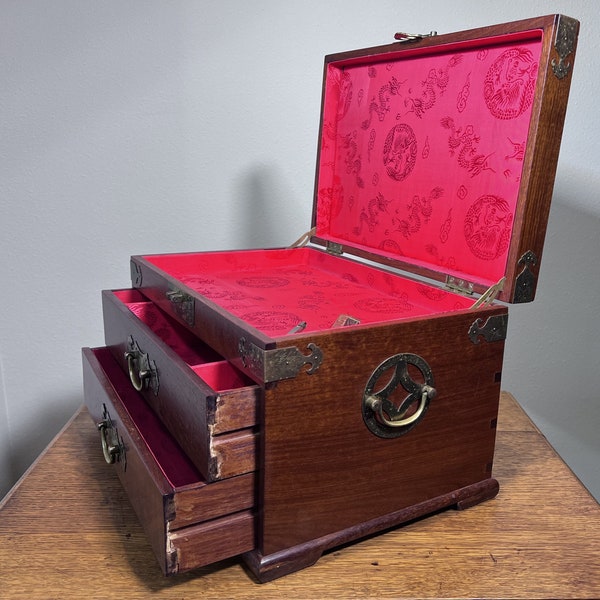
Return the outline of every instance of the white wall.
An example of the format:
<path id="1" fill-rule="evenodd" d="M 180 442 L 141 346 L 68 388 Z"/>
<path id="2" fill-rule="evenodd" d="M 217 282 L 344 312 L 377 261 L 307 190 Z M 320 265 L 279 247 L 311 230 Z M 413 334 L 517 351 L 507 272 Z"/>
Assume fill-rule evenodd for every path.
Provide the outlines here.
<path id="1" fill-rule="evenodd" d="M 0 5 L 0 256 L 0 361 L 4 383 L 0 393 L 0 451 L 9 452 L 0 463 L 0 497 L 82 402 L 80 346 L 103 344 L 100 289 L 128 286 L 130 254 L 288 244 L 307 229 L 310 221 L 323 54 L 391 41 L 395 30 L 445 32 L 561 11 L 583 23 L 538 299 L 532 306 L 516 306 L 512 312 L 503 385 L 514 392 L 583 481 L 600 497 L 599 393 L 597 384 L 600 326 L 594 310 L 600 287 L 599 204 L 596 198 L 600 180 L 597 63 L 600 14 L 594 1 L 491 0 L 418 3 L 401 0 L 227 1 L 185 1 L 1 0 Z"/>
<path id="2" fill-rule="evenodd" d="M 7 404 L 5 395 L 2 365 L 2 355 L 0 352 L 0 498 L 3 496 L 2 491 L 8 489 L 14 482 L 13 472 L 11 464 L 10 435 L 10 431 L 8 421 L 8 417 Z"/>

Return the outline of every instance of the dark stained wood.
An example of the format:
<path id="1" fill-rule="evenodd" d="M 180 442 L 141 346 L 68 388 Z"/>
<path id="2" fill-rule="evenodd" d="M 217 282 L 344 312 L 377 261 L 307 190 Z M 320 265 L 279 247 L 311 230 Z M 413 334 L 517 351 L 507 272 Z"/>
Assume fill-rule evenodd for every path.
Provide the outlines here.
<path id="1" fill-rule="evenodd" d="M 255 445 L 252 428 L 256 423 L 256 405 L 261 389 L 255 385 L 223 391 L 215 390 L 200 378 L 184 360 L 144 323 L 111 291 L 104 291 L 102 295 L 106 344 L 124 372 L 128 372 L 127 360 L 124 353 L 128 350 L 128 340 L 131 335 L 144 353 L 155 363 L 159 385 L 157 394 L 150 386 L 141 393 L 205 478 L 209 481 L 254 470 L 254 458 L 246 456 Z M 219 438 L 217 454 L 213 450 L 213 434 L 237 430 L 246 428 L 244 433 Z M 215 362 L 223 359 L 207 347 L 206 353 Z M 231 439 L 232 449 L 225 447 Z M 240 401 L 237 412 L 232 409 Z M 239 452 L 241 447 L 248 450 L 244 453 Z M 196 345 L 203 345 L 201 341 L 196 339 Z"/>
<path id="2" fill-rule="evenodd" d="M 321 556 L 324 551 L 413 520 L 451 506 L 460 510 L 470 507 L 496 496 L 499 488 L 497 481 L 491 477 L 470 486 L 441 495 L 359 524 L 353 527 L 331 533 L 305 543 L 265 556 L 258 550 L 243 556 L 256 579 L 264 583 L 313 565 Z"/>
<path id="3" fill-rule="evenodd" d="M 508 260 L 507 280 L 510 284 L 499 297 L 507 301 L 515 301 L 514 296 L 516 292 L 515 279 L 525 266 L 519 262 L 526 252 L 533 252 L 537 260 L 535 265 L 530 265 L 537 283 L 555 178 L 572 76 L 572 69 L 576 52 L 579 23 L 573 19 L 568 20 L 573 24 L 573 51 L 565 60 L 571 65 L 565 78 L 558 78 L 553 71 L 553 65 L 558 64 L 561 60 L 556 49 L 557 30 L 561 19 L 568 19 L 560 15 L 552 15 L 537 21 L 544 32 L 543 39 L 544 48 L 541 56 L 538 79 L 528 143 L 528 150 L 525 156 L 521 192 L 515 218 L 514 239 L 510 249 Z"/>
<path id="4" fill-rule="evenodd" d="M 110 379 L 104 368 L 113 362 L 109 349 L 83 350 L 84 390 L 87 407 L 94 422 L 99 423 L 104 417 L 104 407 L 108 412 L 125 450 L 113 467 L 106 465 L 107 470 L 116 472 L 142 525 L 162 569 L 167 575 L 207 564 L 254 548 L 254 530 L 255 478 L 253 473 L 208 484 L 194 468 L 138 394 L 127 385 L 126 377 L 116 366 L 110 369 Z M 176 465 L 169 470 L 157 461 L 159 456 L 164 456 Z M 176 485 L 168 477 L 185 477 L 186 481 Z M 102 456 L 100 436 L 95 443 L 97 453 Z"/>
<path id="5" fill-rule="evenodd" d="M 215 474 L 215 479 L 221 479 L 255 471 L 258 467 L 257 462 L 257 454 L 258 434 L 244 430 L 242 431 L 213 437 L 211 444 L 211 454 L 214 458 L 217 470 Z"/>
<path id="6" fill-rule="evenodd" d="M 235 514 L 194 526 L 172 532 L 169 536 L 169 542 L 177 556 L 177 567 L 180 572 L 186 571 L 217 562 L 235 555 L 239 555 L 250 550 L 255 546 L 254 525 L 255 516 L 253 511 L 244 511 Z"/>
<path id="7" fill-rule="evenodd" d="M 261 389 L 257 384 L 243 388 L 220 392 L 215 399 L 214 404 L 211 408 L 209 414 L 209 421 L 213 435 L 229 432 L 251 427 L 258 424 L 258 408 L 260 403 Z"/>
<path id="8" fill-rule="evenodd" d="M 498 498 L 464 511 L 445 511 L 325 554 L 314 566 L 266 584 L 253 583 L 239 559 L 230 560 L 165 579 L 156 564 L 151 547 L 121 485 L 99 451 L 98 434 L 86 410 L 80 411 L 0 505 L 0 582 L 2 598 L 31 600 L 96 598 L 133 600 L 197 598 L 326 600 L 352 597 L 373 598 L 563 598 L 596 599 L 600 597 L 600 507 L 543 438 L 509 394 L 501 396 L 494 474 L 502 486 Z"/>
<path id="9" fill-rule="evenodd" d="M 312 342 L 321 348 L 324 357 L 320 369 L 312 375 L 303 373 L 293 380 L 280 381 L 265 392 L 260 540 L 259 549 L 262 555 L 281 554 L 286 548 L 295 553 L 300 545 L 321 544 L 321 538 L 340 532 L 341 536 L 356 535 L 364 524 L 389 515 L 389 521 L 379 520 L 381 528 L 394 524 L 399 511 L 443 496 L 448 501 L 452 492 L 485 481 L 491 476 L 504 341 L 472 343 L 467 333 L 473 321 L 507 313 L 505 307 L 495 307 L 476 312 L 467 311 L 428 319 L 417 319 L 380 327 L 358 327 L 339 330 L 334 334 L 315 335 L 301 341 L 305 344 Z M 369 432 L 363 421 L 361 406 L 364 389 L 373 371 L 387 358 L 405 352 L 415 353 L 427 361 L 433 373 L 438 394 L 431 402 L 426 417 L 406 435 L 393 439 L 382 439 Z"/>

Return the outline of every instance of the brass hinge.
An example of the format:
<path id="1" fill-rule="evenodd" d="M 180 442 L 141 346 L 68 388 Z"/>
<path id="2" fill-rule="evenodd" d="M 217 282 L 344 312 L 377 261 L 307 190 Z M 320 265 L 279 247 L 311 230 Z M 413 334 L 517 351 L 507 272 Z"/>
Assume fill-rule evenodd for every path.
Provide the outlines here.
<path id="1" fill-rule="evenodd" d="M 342 244 L 336 242 L 328 241 L 327 244 L 326 249 L 327 253 L 334 255 L 338 255 L 338 256 L 343 254 L 343 248 Z"/>
<path id="2" fill-rule="evenodd" d="M 463 295 L 467 295 L 471 296 L 474 292 L 474 285 L 473 283 L 463 279 L 448 275 L 445 282 L 446 288 L 454 292 L 459 293 Z"/>

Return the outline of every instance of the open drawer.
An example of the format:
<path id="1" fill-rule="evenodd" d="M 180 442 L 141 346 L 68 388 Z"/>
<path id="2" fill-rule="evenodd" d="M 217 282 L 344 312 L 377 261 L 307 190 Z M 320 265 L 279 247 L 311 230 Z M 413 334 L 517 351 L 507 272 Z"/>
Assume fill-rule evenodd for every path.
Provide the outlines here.
<path id="1" fill-rule="evenodd" d="M 254 538 L 255 473 L 250 473 L 208 484 L 143 399 L 131 386 L 127 378 L 106 348 L 83 348 L 84 389 L 86 406 L 99 429 L 99 448 L 108 463 L 112 463 L 125 489 L 165 574 L 173 574 L 212 563 L 254 549 Z"/>
<path id="2" fill-rule="evenodd" d="M 257 408 L 260 388 L 208 346 L 163 312 L 138 291 L 127 290 L 103 291 L 105 340 L 114 357 L 130 380 L 130 387 L 140 392 L 208 482 L 256 470 L 256 442 Z"/>

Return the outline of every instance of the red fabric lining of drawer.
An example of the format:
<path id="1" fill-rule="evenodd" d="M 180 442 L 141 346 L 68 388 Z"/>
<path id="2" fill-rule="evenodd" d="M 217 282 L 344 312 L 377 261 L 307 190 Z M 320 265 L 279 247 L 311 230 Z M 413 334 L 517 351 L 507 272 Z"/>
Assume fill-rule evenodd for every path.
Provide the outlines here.
<path id="1" fill-rule="evenodd" d="M 150 452 L 166 478 L 174 488 L 205 481 L 203 478 L 155 414 L 140 395 L 131 386 L 129 379 L 114 360 L 108 348 L 101 348 L 94 351 L 101 365 Z"/>

